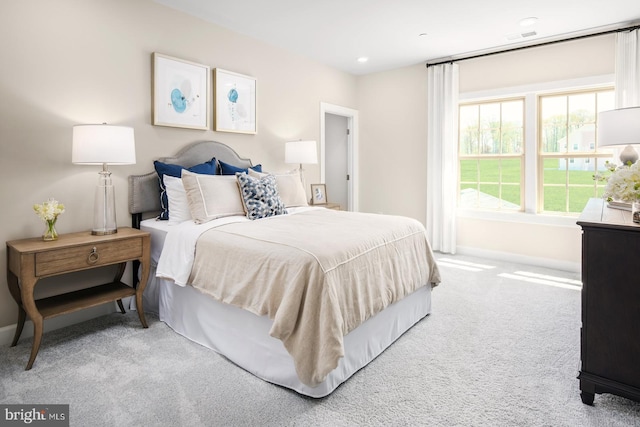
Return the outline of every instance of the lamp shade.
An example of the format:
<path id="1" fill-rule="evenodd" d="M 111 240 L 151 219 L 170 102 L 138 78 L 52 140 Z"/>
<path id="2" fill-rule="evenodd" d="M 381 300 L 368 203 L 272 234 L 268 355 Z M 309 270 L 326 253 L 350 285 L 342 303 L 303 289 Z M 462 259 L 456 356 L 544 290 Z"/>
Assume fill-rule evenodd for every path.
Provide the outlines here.
<path id="1" fill-rule="evenodd" d="M 623 146 L 636 144 L 640 144 L 640 106 L 600 112 L 598 118 L 597 139 L 599 147 L 610 146 Z"/>
<path id="2" fill-rule="evenodd" d="M 306 141 L 297 141 L 287 142 L 285 146 L 285 163 L 308 164 L 316 164 L 318 161 L 317 156 L 316 141 L 310 140 Z"/>
<path id="3" fill-rule="evenodd" d="M 89 165 L 110 164 L 118 165 L 135 164 L 136 160 L 135 151 L 134 131 L 132 127 L 115 126 L 104 124 L 99 124 L 95 125 L 77 125 L 73 127 L 72 163 Z"/>

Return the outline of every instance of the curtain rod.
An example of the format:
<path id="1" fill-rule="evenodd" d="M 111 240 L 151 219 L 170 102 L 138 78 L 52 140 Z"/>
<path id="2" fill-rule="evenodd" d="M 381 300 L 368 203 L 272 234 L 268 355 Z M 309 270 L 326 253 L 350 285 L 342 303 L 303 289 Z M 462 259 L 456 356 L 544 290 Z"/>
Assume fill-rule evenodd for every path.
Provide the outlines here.
<path id="1" fill-rule="evenodd" d="M 635 25 L 633 26 L 594 33 L 577 36 L 564 39 L 555 40 L 531 45 L 516 47 L 508 49 L 490 52 L 453 59 L 443 60 L 432 63 L 426 63 L 427 68 L 438 65 L 479 58 L 498 54 L 507 53 L 520 50 L 544 46 L 558 43 L 572 41 L 587 38 L 626 31 L 632 31 L 640 28 L 640 25 Z"/>

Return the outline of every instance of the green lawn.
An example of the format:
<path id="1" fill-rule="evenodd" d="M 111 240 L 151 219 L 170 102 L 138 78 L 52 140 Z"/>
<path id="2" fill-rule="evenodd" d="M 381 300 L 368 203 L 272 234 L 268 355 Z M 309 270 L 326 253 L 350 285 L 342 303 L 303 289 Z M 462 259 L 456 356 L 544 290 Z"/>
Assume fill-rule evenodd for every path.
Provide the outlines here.
<path id="1" fill-rule="evenodd" d="M 601 197 L 604 183 L 596 183 L 593 179 L 593 171 L 575 170 L 561 170 L 559 159 L 547 159 L 544 164 L 543 181 L 544 211 L 559 212 L 581 212 L 590 197 Z M 460 162 L 461 189 L 471 188 L 515 204 L 520 205 L 521 191 L 521 174 L 520 159 L 483 159 L 479 160 L 464 160 Z M 502 182 L 502 187 L 497 183 Z"/>

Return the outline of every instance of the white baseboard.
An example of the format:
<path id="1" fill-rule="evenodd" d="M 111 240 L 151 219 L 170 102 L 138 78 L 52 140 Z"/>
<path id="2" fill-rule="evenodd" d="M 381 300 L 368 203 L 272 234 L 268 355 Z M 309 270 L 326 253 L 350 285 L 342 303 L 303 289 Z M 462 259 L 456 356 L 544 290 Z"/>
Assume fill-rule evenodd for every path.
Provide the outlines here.
<path id="1" fill-rule="evenodd" d="M 500 261 L 511 262 L 536 266 L 578 273 L 581 272 L 581 264 L 568 261 L 563 261 L 554 259 L 534 257 L 504 252 L 487 250 L 481 248 L 458 246 L 456 250 L 458 254 L 473 256 Z"/>
<path id="2" fill-rule="evenodd" d="M 115 302 L 113 303 L 105 304 L 98 306 L 85 309 L 72 313 L 55 317 L 50 319 L 45 320 L 44 325 L 44 332 L 46 332 L 69 326 L 112 313 L 118 310 Z M 16 329 L 16 324 L 0 327 L 0 345 L 4 345 L 9 346 L 13 339 Z M 33 337 L 33 324 L 30 320 L 26 320 L 24 328 L 20 337 L 20 341 Z M 128 308 L 128 302 L 123 299 L 124 307 Z M 28 358 L 29 354 L 25 354 L 25 365 Z M 43 337 L 43 345 L 46 345 L 46 337 Z"/>

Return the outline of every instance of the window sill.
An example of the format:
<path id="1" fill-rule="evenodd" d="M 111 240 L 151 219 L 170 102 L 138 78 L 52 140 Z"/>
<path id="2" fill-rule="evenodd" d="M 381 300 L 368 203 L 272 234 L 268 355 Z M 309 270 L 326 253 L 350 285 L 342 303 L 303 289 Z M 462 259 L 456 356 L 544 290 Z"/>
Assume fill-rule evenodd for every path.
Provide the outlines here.
<path id="1" fill-rule="evenodd" d="M 457 209 L 457 218 L 463 218 L 476 219 L 492 221 L 520 223 L 525 224 L 531 224 L 555 226 L 568 227 L 577 227 L 578 214 L 540 214 L 521 212 L 491 211 L 466 209 Z"/>

